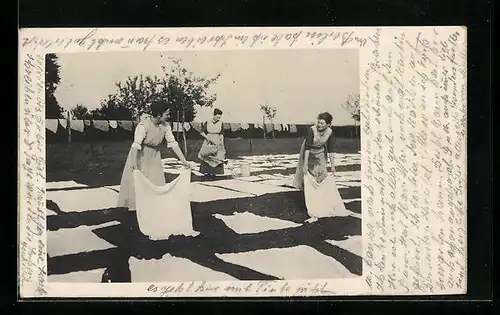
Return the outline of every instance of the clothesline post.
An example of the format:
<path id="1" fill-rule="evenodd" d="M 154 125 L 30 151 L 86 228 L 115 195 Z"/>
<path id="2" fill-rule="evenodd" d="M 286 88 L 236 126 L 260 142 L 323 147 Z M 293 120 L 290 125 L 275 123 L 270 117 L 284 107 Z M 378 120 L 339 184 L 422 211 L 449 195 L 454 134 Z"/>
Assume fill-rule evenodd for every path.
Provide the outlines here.
<path id="1" fill-rule="evenodd" d="M 182 130 L 184 146 L 184 153 L 187 159 L 188 152 L 187 151 L 187 143 L 185 129 L 184 125 L 185 123 L 185 112 L 183 107 L 182 116 Z"/>
<path id="2" fill-rule="evenodd" d="M 264 139 L 268 138 L 267 137 L 266 133 L 267 133 L 265 120 L 265 116 L 263 113 L 263 127 L 264 135 Z"/>
<path id="3" fill-rule="evenodd" d="M 68 138 L 68 144 L 71 144 L 71 119 L 70 115 L 71 115 L 69 110 L 68 109 L 66 117 L 67 121 Z"/>

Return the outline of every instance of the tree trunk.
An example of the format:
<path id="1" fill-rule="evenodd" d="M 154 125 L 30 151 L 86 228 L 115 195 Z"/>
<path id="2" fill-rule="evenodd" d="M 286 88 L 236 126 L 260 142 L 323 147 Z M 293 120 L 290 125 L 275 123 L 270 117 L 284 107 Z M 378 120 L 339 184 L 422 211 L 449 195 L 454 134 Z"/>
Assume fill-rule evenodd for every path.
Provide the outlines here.
<path id="1" fill-rule="evenodd" d="M 71 116 L 70 111 L 67 111 L 67 123 L 68 139 L 68 140 L 69 145 L 72 141 L 71 140 Z"/>
<path id="2" fill-rule="evenodd" d="M 187 159 L 187 153 L 188 155 L 187 148 L 187 143 L 185 130 L 184 126 L 185 120 L 185 112 L 183 108 L 182 119 L 182 130 L 184 146 L 184 154 Z"/>
<path id="3" fill-rule="evenodd" d="M 176 131 L 174 127 L 173 129 L 176 141 L 179 142 L 178 133 L 178 129 L 180 118 L 180 114 L 178 109 L 177 112 L 177 129 Z"/>
<path id="4" fill-rule="evenodd" d="M 275 135 L 275 131 L 274 124 L 273 120 L 271 120 L 272 129 L 272 133 L 273 139 L 276 139 Z"/>
<path id="5" fill-rule="evenodd" d="M 264 139 L 268 138 L 267 137 L 266 123 L 265 116 L 263 116 L 263 125 L 264 135 Z"/>

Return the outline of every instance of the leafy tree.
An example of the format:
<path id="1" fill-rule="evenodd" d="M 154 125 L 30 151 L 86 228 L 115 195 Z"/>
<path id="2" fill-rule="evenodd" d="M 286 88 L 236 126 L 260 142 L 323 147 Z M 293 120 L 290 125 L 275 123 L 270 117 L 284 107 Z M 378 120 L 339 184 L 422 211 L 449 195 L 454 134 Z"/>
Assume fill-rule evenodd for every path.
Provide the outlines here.
<path id="1" fill-rule="evenodd" d="M 274 119 L 276 115 L 277 111 L 276 107 L 271 106 L 268 104 L 264 105 L 260 105 L 260 109 L 263 115 L 264 130 L 264 139 L 266 136 L 267 131 L 265 126 L 266 122 L 266 118 L 270 123 L 274 124 Z M 272 134 L 274 140 L 275 138 L 274 126 L 272 129 Z"/>
<path id="2" fill-rule="evenodd" d="M 75 107 L 70 110 L 71 116 L 75 119 L 80 120 L 87 119 L 91 119 L 92 117 L 92 115 L 88 108 L 81 104 L 77 104 Z"/>
<path id="3" fill-rule="evenodd" d="M 116 83 L 118 91 L 113 97 L 113 102 L 119 103 L 121 107 L 125 108 L 131 111 L 134 118 L 138 118 L 144 113 L 148 112 L 148 105 L 153 101 L 164 101 L 172 111 L 172 121 L 179 121 L 190 122 L 195 118 L 196 114 L 195 106 L 212 107 L 216 99 L 217 95 L 208 93 L 210 86 L 216 82 L 220 76 L 220 74 L 212 78 L 202 77 L 196 76 L 185 68 L 181 66 L 181 60 L 169 58 L 171 65 L 170 67 L 164 66 L 162 68 L 164 74 L 162 77 L 137 75 L 133 77 L 128 77 L 125 81 Z"/>
<path id="4" fill-rule="evenodd" d="M 186 122 L 192 122 L 196 115 L 195 106 L 206 107 L 212 107 L 217 98 L 216 94 L 209 94 L 209 89 L 219 78 L 221 74 L 211 78 L 195 76 L 194 73 L 181 66 L 181 59 L 168 58 L 173 67 L 162 66 L 164 77 L 158 81 L 159 92 L 156 96 L 161 98 L 166 101 L 169 107 L 172 111 L 174 120 Z"/>
<path id="5" fill-rule="evenodd" d="M 360 121 L 360 96 L 359 94 L 355 94 L 353 95 L 349 95 L 347 100 L 343 105 L 343 106 L 349 113 L 354 121 L 355 124 Z"/>
<path id="6" fill-rule="evenodd" d="M 97 109 L 91 110 L 91 115 L 93 119 L 112 120 L 133 120 L 134 116 L 132 110 L 126 107 L 120 99 L 115 95 L 109 95 L 106 99 L 101 101 L 101 107 Z"/>
<path id="7" fill-rule="evenodd" d="M 58 63 L 58 58 L 56 54 L 46 54 L 45 61 L 45 96 L 46 104 L 45 108 L 46 112 L 46 118 L 52 119 L 61 118 L 63 117 L 62 114 L 64 110 L 59 105 L 57 100 L 54 95 L 55 90 L 60 82 L 60 66 Z"/>
<path id="8" fill-rule="evenodd" d="M 360 121 L 360 94 L 357 93 L 353 95 L 349 95 L 348 98 L 344 104 L 341 105 L 349 112 L 349 113 L 354 122 L 354 135 L 357 139 L 358 137 L 358 131 L 357 126 Z"/>
<path id="9" fill-rule="evenodd" d="M 165 102 L 171 111 L 171 121 L 184 122 L 189 122 L 193 121 L 196 115 L 196 110 L 195 106 L 206 107 L 212 107 L 217 98 L 217 94 L 209 94 L 209 88 L 219 79 L 220 73 L 212 78 L 196 76 L 181 65 L 181 60 L 177 59 L 169 58 L 169 66 L 162 66 L 163 74 L 161 77 L 155 76 L 148 76 L 138 75 L 133 77 L 129 77 L 123 82 L 116 83 L 118 91 L 115 95 L 109 96 L 100 110 L 93 114 L 101 114 L 108 110 L 108 118 L 110 114 L 109 111 L 113 110 L 113 115 L 124 114 L 118 119 L 128 119 L 129 113 L 135 120 L 148 111 L 148 107 L 151 102 L 156 101 Z M 183 131 L 185 151 L 186 151 L 186 137 Z"/>
<path id="10" fill-rule="evenodd" d="M 128 77 L 125 81 L 115 83 L 119 91 L 114 95 L 109 95 L 107 100 L 105 100 L 102 106 L 106 106 L 106 111 L 117 111 L 119 112 L 126 109 L 131 113 L 134 118 L 138 118 L 144 113 L 148 113 L 148 105 L 154 98 L 157 91 L 158 78 L 140 75 L 137 75 L 132 77 Z"/>

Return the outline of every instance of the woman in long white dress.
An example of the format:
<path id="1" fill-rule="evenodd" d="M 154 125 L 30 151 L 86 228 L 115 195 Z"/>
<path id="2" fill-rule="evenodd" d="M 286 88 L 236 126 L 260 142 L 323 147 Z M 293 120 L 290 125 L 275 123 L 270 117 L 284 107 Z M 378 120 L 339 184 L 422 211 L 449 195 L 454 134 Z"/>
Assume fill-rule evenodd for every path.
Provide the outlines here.
<path id="1" fill-rule="evenodd" d="M 136 211 L 139 227 L 142 233 L 154 240 L 168 239 L 172 235 L 196 236 L 200 234 L 193 229 L 190 202 L 190 184 L 191 166 L 180 149 L 172 132 L 171 126 L 168 122 L 169 110 L 165 103 L 152 103 L 151 108 L 151 117 L 142 120 L 137 126 L 135 131 L 134 140 L 127 158 L 122 176 L 118 201 L 118 206 L 127 208 Z M 175 180 L 167 184 L 165 178 L 161 157 L 160 147 L 165 139 L 168 147 L 172 149 L 187 170 L 181 172 Z"/>
<path id="2" fill-rule="evenodd" d="M 334 140 L 333 131 L 331 125 L 333 117 L 329 112 L 323 112 L 318 115 L 316 124 L 310 128 L 300 150 L 299 159 L 294 180 L 294 185 L 296 188 L 304 191 L 307 210 L 310 217 L 307 222 L 313 222 L 322 217 L 342 216 L 346 216 L 351 213 L 346 209 L 336 185 L 334 177 L 335 172 L 334 161 Z M 331 177 L 328 173 L 328 159 L 330 160 L 331 166 Z"/>
<path id="3" fill-rule="evenodd" d="M 134 133 L 134 140 L 129 151 L 122 175 L 118 203 L 118 207 L 125 207 L 131 210 L 136 210 L 134 182 L 132 174 L 134 170 L 138 170 L 153 184 L 159 186 L 165 185 L 166 183 L 161 157 L 160 147 L 165 139 L 168 147 L 172 149 L 182 163 L 187 168 L 191 168 L 180 148 L 172 132 L 171 126 L 168 122 L 170 111 L 166 105 L 162 103 L 152 103 L 150 107 L 151 116 L 139 122 Z"/>

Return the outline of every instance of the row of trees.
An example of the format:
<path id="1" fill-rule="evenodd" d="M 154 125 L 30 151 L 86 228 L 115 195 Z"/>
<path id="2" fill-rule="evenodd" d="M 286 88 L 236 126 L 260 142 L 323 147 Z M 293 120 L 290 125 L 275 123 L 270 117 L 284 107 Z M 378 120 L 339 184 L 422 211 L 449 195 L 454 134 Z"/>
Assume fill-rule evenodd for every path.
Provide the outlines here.
<path id="1" fill-rule="evenodd" d="M 219 78 L 221 74 L 211 77 L 200 77 L 182 67 L 180 59 L 169 58 L 169 67 L 162 66 L 163 76 L 146 76 L 140 75 L 129 77 L 124 81 L 115 83 L 118 90 L 101 101 L 99 109 L 89 110 L 84 104 L 79 104 L 71 109 L 71 115 L 76 119 L 130 120 L 139 118 L 143 114 L 148 112 L 148 105 L 153 101 L 165 102 L 173 114 L 172 121 L 191 122 L 196 116 L 196 106 L 205 107 L 212 107 L 217 98 L 216 94 L 210 94 L 209 89 Z M 53 94 L 60 82 L 60 67 L 57 56 L 53 54 L 46 54 L 46 84 L 46 118 L 62 118 L 64 111 Z M 349 96 L 343 107 L 350 113 L 355 125 L 360 122 L 360 101 L 359 94 Z M 273 123 L 277 112 L 276 107 L 269 104 L 260 105 L 264 125 L 268 122 Z M 272 130 L 273 139 L 275 137 Z"/>
<path id="2" fill-rule="evenodd" d="M 121 120 L 136 119 L 148 111 L 149 104 L 154 101 L 164 102 L 172 112 L 172 121 L 190 122 L 196 117 L 196 106 L 205 107 L 212 107 L 217 98 L 216 94 L 209 93 L 209 88 L 219 79 L 220 74 L 214 77 L 200 77 L 181 66 L 181 60 L 169 58 L 170 67 L 162 66 L 163 76 L 146 76 L 140 75 L 129 77 L 124 81 L 115 83 L 118 90 L 101 101 L 99 109 L 89 110 L 84 104 L 79 104 L 71 109 L 71 115 L 76 119 L 98 119 Z M 60 67 L 57 62 L 57 55 L 49 54 L 46 61 L 46 118 L 62 118 L 64 112 L 54 95 L 55 90 L 60 81 L 59 71 Z"/>

